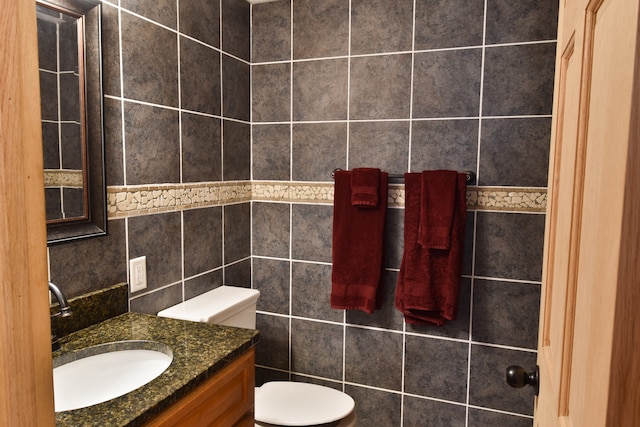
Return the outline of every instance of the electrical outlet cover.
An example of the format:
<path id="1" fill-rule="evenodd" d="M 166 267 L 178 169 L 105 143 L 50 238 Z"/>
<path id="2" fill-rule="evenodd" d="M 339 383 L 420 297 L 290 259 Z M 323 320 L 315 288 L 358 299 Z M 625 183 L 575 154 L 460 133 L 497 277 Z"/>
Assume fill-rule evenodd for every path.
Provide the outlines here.
<path id="1" fill-rule="evenodd" d="M 129 272 L 130 282 L 129 280 L 131 292 L 139 291 L 147 287 L 146 271 L 146 255 L 141 257 L 135 258 L 130 260 Z"/>

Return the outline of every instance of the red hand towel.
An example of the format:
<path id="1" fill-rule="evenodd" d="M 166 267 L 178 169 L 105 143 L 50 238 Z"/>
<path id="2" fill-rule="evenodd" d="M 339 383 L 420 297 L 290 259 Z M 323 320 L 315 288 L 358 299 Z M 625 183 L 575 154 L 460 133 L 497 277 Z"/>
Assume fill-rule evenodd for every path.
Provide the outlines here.
<path id="1" fill-rule="evenodd" d="M 356 168 L 352 170 L 351 179 L 351 202 L 353 206 L 368 207 L 375 207 L 378 205 L 379 179 L 380 170 L 376 168 Z"/>
<path id="2" fill-rule="evenodd" d="M 378 205 L 374 207 L 368 206 L 363 208 L 352 205 L 352 171 L 336 171 L 335 178 L 332 259 L 332 276 L 331 307 L 339 309 L 355 309 L 370 313 L 382 306 L 379 294 L 382 268 L 384 227 L 387 204 L 387 182 L 388 174 L 384 172 L 378 173 Z"/>
<path id="3" fill-rule="evenodd" d="M 457 182 L 459 174 L 455 171 L 437 170 L 439 171 L 423 171 L 421 178 L 421 199 L 419 229 L 419 244 L 424 247 L 449 250 L 451 242 L 451 237 Z"/>
<path id="4" fill-rule="evenodd" d="M 466 175 L 457 174 L 457 185 L 453 188 L 455 204 L 453 211 L 450 246 L 448 250 L 423 247 L 419 242 L 419 234 L 422 199 L 422 185 L 423 173 L 406 173 L 405 178 L 405 206 L 404 251 L 395 296 L 395 305 L 404 315 L 406 323 L 443 325 L 449 320 L 455 320 L 457 313 L 461 270 L 462 264 L 466 215 Z M 438 209 L 441 205 L 435 202 L 428 209 Z"/>

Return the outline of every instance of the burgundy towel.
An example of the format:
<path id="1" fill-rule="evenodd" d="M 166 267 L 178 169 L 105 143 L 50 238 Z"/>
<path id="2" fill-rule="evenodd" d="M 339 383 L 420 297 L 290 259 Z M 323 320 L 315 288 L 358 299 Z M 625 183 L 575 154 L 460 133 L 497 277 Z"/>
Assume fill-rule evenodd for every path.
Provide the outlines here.
<path id="1" fill-rule="evenodd" d="M 455 320 L 457 313 L 466 219 L 466 177 L 464 173 L 457 174 L 457 185 L 452 188 L 439 190 L 446 200 L 451 196 L 443 193 L 453 192 L 455 204 L 452 213 L 451 235 L 449 249 L 440 249 L 421 246 L 419 236 L 422 201 L 422 187 L 423 177 L 427 176 L 426 183 L 428 188 L 432 185 L 429 179 L 432 173 L 405 173 L 405 204 L 404 251 L 395 296 L 395 305 L 404 315 L 406 323 L 444 325 L 447 320 Z M 448 209 L 432 199 L 428 209 Z"/>
<path id="2" fill-rule="evenodd" d="M 379 180 L 380 170 L 376 168 L 354 168 L 351 175 L 351 202 L 353 206 L 366 207 L 375 207 L 378 205 L 379 197 Z"/>
<path id="3" fill-rule="evenodd" d="M 456 188 L 459 173 L 455 171 L 440 170 L 436 171 L 423 171 L 421 179 L 421 200 L 419 226 L 419 243 L 423 247 L 448 250 L 450 247 L 454 208 L 456 201 Z"/>
<path id="4" fill-rule="evenodd" d="M 352 171 L 336 171 L 335 179 L 332 254 L 332 276 L 331 307 L 339 309 L 355 309 L 370 313 L 382 306 L 379 294 L 382 269 L 384 228 L 387 204 L 387 173 L 379 171 L 378 202 L 376 207 L 358 207 L 352 205 Z"/>

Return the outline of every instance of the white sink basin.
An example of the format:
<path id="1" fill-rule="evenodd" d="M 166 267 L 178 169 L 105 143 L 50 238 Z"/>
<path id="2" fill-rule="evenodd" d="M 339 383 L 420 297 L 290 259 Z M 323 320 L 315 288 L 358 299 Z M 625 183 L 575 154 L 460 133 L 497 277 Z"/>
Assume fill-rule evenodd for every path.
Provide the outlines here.
<path id="1" fill-rule="evenodd" d="M 173 356 L 170 348 L 162 343 L 146 341 L 121 341 L 87 348 L 73 353 L 69 353 L 55 359 L 53 372 L 55 411 L 59 412 L 82 408 L 104 402 L 128 393 L 148 383 L 163 373 L 171 363 Z"/>

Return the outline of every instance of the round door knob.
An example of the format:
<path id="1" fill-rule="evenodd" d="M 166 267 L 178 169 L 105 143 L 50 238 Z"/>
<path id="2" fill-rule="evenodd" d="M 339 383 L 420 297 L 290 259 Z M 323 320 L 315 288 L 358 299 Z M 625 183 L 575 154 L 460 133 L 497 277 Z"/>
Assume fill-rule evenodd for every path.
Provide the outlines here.
<path id="1" fill-rule="evenodd" d="M 509 385 L 515 388 L 521 388 L 527 385 L 531 385 L 534 389 L 535 395 L 537 396 L 539 392 L 539 368 L 537 365 L 532 373 L 527 373 L 521 366 L 512 365 L 507 368 L 506 373 L 506 380 Z"/>

